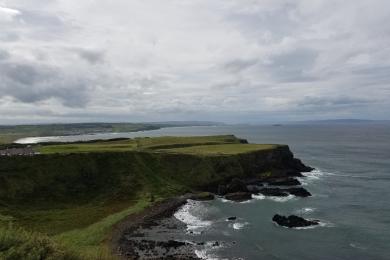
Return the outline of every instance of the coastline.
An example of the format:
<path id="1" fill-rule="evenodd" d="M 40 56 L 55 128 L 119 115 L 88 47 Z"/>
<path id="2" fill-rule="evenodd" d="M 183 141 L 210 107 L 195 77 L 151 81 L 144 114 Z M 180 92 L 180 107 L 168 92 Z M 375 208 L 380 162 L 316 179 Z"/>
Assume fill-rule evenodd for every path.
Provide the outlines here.
<path id="1" fill-rule="evenodd" d="M 115 225 L 115 222 L 102 224 L 108 227 L 106 234 L 101 234 L 102 240 L 95 238 L 96 242 L 104 240 L 109 246 L 110 251 L 124 259 L 204 259 L 204 248 L 219 248 L 225 240 L 214 238 L 204 241 L 192 227 L 188 221 L 187 208 L 191 207 L 192 201 L 177 214 L 173 214 L 189 199 L 198 200 L 213 199 L 215 194 L 231 201 L 243 202 L 252 199 L 253 194 L 287 197 L 291 194 L 304 197 L 311 195 L 302 188 L 280 188 L 267 186 L 293 186 L 301 184 L 294 178 L 302 176 L 301 172 L 313 170 L 295 157 L 287 145 L 251 144 L 232 135 L 220 136 L 147 138 L 136 140 L 136 148 L 123 140 L 107 142 L 99 141 L 92 147 L 87 141 L 70 147 L 74 150 L 69 150 L 67 145 L 48 146 L 54 151 L 30 157 L 12 157 L 2 158 L 3 162 L 2 167 L 4 172 L 13 172 L 12 177 L 18 185 L 23 180 L 35 179 L 37 188 L 47 192 L 29 194 L 17 193 L 13 198 L 10 192 L 4 192 L 4 198 L 11 200 L 28 198 L 35 201 L 46 196 L 48 189 L 60 199 L 65 198 L 70 201 L 73 197 L 79 199 L 83 196 L 87 200 L 98 195 L 105 194 L 105 201 L 118 198 L 127 198 L 137 202 L 141 196 L 146 205 L 151 205 L 141 212 L 134 215 L 123 214 L 117 221 L 124 220 Z M 64 241 L 72 246 L 73 237 L 82 237 L 86 232 L 91 233 L 87 230 L 76 234 L 70 233 L 64 237 Z M 188 194 L 154 203 L 154 197 L 167 198 L 185 193 L 194 191 L 197 195 Z M 85 185 L 74 189 L 74 184 L 82 181 Z M 106 150 L 107 143 L 116 149 Z M 57 190 L 68 191 L 60 195 Z M 150 197 L 146 196 L 145 191 L 149 191 Z M 122 151 L 123 146 L 130 150 Z M 98 247 L 97 242 L 92 245 Z"/>
<path id="2" fill-rule="evenodd" d="M 194 244 L 187 241 L 176 240 L 174 234 L 167 232 L 185 232 L 186 225 L 174 217 L 174 213 L 182 206 L 186 204 L 188 199 L 194 199 L 197 195 L 189 194 L 170 198 L 157 202 L 139 213 L 127 216 L 125 219 L 118 223 L 113 227 L 109 242 L 110 247 L 113 253 L 121 259 L 146 259 L 150 258 L 157 259 L 163 259 L 167 258 L 174 259 L 202 259 L 196 256 Z M 158 238 L 147 237 L 146 233 L 156 231 L 160 233 L 167 233 Z"/>
<path id="3" fill-rule="evenodd" d="M 287 196 L 284 192 L 297 189 L 312 195 L 304 189 L 299 187 L 297 188 L 267 188 L 260 190 L 253 189 L 252 191 L 231 193 L 239 196 L 236 198 L 229 198 L 228 194 L 214 194 L 207 192 L 192 194 L 187 194 L 167 199 L 157 202 L 139 213 L 127 216 L 125 219 L 115 225 L 111 234 L 110 245 L 112 253 L 122 259 L 183 259 L 187 260 L 206 259 L 200 254 L 204 249 L 205 244 L 215 249 L 227 242 L 225 241 L 205 241 L 202 236 L 197 236 L 197 232 L 190 230 L 185 220 L 185 217 L 181 218 L 176 215 L 184 205 L 191 204 L 191 201 L 198 201 L 215 200 L 215 195 L 233 202 L 243 202 L 256 199 L 253 195 L 283 199 L 291 197 L 307 197 L 307 194 L 291 194 Z M 240 180 L 235 177 L 226 188 L 230 188 L 241 189 L 240 184 L 247 186 L 253 186 L 254 178 Z M 263 187 L 265 182 L 272 186 L 273 181 L 279 184 L 279 179 L 270 179 L 266 180 L 259 178 L 257 179 L 259 187 Z M 226 221 L 234 221 L 236 217 L 226 216 Z M 291 185 L 285 183 L 279 186 Z M 302 221 L 308 221 L 302 218 Z"/>

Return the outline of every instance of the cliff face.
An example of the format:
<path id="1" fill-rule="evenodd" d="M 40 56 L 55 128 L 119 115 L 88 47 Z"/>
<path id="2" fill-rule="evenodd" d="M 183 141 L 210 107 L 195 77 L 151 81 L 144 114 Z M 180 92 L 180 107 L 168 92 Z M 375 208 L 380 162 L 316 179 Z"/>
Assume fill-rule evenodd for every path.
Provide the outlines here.
<path id="1" fill-rule="evenodd" d="M 255 176 L 268 175 L 279 176 L 292 175 L 311 170 L 295 158 L 287 146 L 278 146 L 274 149 L 257 151 L 233 155 L 215 156 L 203 156 L 183 154 L 144 152 L 127 152 L 60 154 L 40 155 L 28 157 L 0 157 L 0 203 L 17 202 L 32 203 L 44 200 L 57 202 L 82 201 L 89 201 L 104 198 L 130 198 L 142 193 L 148 193 L 162 195 L 183 193 L 192 189 L 207 189 L 212 190 L 217 184 L 226 182 L 235 177 L 241 178 Z"/>

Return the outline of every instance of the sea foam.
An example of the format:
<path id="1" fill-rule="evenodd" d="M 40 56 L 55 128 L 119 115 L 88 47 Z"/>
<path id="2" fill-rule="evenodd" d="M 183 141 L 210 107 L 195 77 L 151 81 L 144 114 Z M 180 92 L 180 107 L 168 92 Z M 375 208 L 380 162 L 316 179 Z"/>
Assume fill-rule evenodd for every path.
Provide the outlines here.
<path id="1" fill-rule="evenodd" d="M 320 221 L 318 225 L 309 226 L 305 227 L 298 227 L 292 228 L 298 230 L 312 229 L 320 227 L 334 227 L 334 224 L 333 224 L 329 222 Z"/>
<path id="2" fill-rule="evenodd" d="M 196 210 L 194 209 L 204 208 L 204 206 L 199 202 L 191 200 L 188 200 L 186 204 L 181 207 L 175 214 L 174 212 L 174 217 L 179 220 L 186 224 L 187 228 L 187 231 L 190 231 L 196 234 L 200 234 L 202 230 L 203 230 L 212 224 L 212 222 L 211 221 L 203 220 L 195 215 L 192 213 Z"/>
<path id="3" fill-rule="evenodd" d="M 265 196 L 261 194 L 255 195 L 254 193 L 252 196 L 253 199 L 260 200 L 266 200 L 264 199 L 271 200 L 277 202 L 285 202 L 296 199 L 296 196 L 290 194 L 290 195 L 284 197 L 272 196 Z"/>
<path id="4" fill-rule="evenodd" d="M 216 255 L 211 252 L 219 248 L 220 248 L 224 247 L 221 244 L 217 246 L 215 246 L 215 243 L 211 241 L 207 242 L 206 242 L 203 248 L 195 250 L 195 254 L 196 254 L 198 258 L 206 260 L 227 260 L 229 259 L 217 257 Z"/>
<path id="5" fill-rule="evenodd" d="M 297 214 L 309 214 L 315 211 L 317 209 L 313 208 L 305 207 L 307 208 L 304 208 L 297 210 L 296 211 Z"/>
<path id="6" fill-rule="evenodd" d="M 241 222 L 237 222 L 235 223 L 234 223 L 231 225 L 233 229 L 238 230 L 242 229 L 246 226 L 250 224 L 247 222 L 239 223 Z"/>
<path id="7" fill-rule="evenodd" d="M 298 178 L 302 185 L 307 185 L 312 182 L 317 181 L 324 177 L 324 176 L 335 175 L 334 173 L 328 172 L 317 168 L 309 172 L 303 173 L 305 177 L 298 177 Z"/>

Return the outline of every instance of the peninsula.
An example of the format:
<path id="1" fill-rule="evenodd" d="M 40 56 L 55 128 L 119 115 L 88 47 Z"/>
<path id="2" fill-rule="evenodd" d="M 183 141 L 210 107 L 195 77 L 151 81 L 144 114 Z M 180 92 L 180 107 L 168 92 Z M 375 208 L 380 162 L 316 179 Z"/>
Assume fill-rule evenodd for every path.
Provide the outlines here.
<path id="1" fill-rule="evenodd" d="M 131 231 L 146 218 L 146 214 L 153 217 L 171 214 L 189 198 L 196 199 L 212 199 L 215 195 L 238 201 L 250 198 L 250 194 L 259 193 L 266 195 L 284 196 L 290 194 L 304 197 L 311 194 L 301 188 L 261 188 L 263 182 L 271 185 L 296 185 L 297 180 L 293 178 L 311 169 L 295 158 L 287 145 L 267 144 L 249 144 L 246 140 L 230 135 L 221 136 L 177 137 L 165 137 L 103 140 L 69 143 L 43 143 L 30 146 L 35 153 L 31 155 L 0 156 L 0 222 L 1 246 L 0 255 L 6 259 L 24 259 L 28 255 L 32 255 L 32 259 L 117 259 L 121 257 L 127 259 L 138 258 L 133 247 L 124 247 L 123 233 Z M 180 241 L 171 241 L 166 246 L 177 248 L 183 246 Z"/>

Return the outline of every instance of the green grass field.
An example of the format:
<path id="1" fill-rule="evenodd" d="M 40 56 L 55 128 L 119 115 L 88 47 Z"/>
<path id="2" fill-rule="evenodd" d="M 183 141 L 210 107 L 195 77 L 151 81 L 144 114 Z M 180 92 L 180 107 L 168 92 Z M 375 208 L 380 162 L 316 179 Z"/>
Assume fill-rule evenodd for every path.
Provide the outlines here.
<path id="1" fill-rule="evenodd" d="M 25 136 L 21 134 L 16 134 L 8 133 L 6 134 L 0 134 L 0 145 L 4 144 L 8 144 L 12 143 L 18 139 L 22 138 L 23 137 Z"/>
<path id="2" fill-rule="evenodd" d="M 277 145 L 267 144 L 221 144 L 217 145 L 199 145 L 182 148 L 164 149 L 158 151 L 177 153 L 189 154 L 200 155 L 231 155 L 263 150 L 274 149 Z"/>
<path id="3" fill-rule="evenodd" d="M 42 154 L 68 153 L 78 153 L 101 152 L 116 152 L 131 151 L 137 149 L 137 143 L 132 138 L 127 140 L 113 141 L 104 141 L 93 143 L 77 143 L 54 145 L 43 145 L 36 148 L 36 150 Z"/>
<path id="4" fill-rule="evenodd" d="M 114 140 L 102 140 L 94 142 L 59 144 L 46 144 L 35 147 L 37 151 L 42 154 L 69 153 L 111 152 L 140 151 L 144 150 L 149 151 L 169 152 L 195 154 L 199 154 L 203 153 L 207 155 L 216 154 L 232 154 L 272 148 L 272 145 L 259 145 L 242 143 L 242 140 L 232 135 L 223 135 L 221 136 L 207 136 L 185 137 L 173 137 L 169 136 L 149 138 L 141 138 Z"/>

